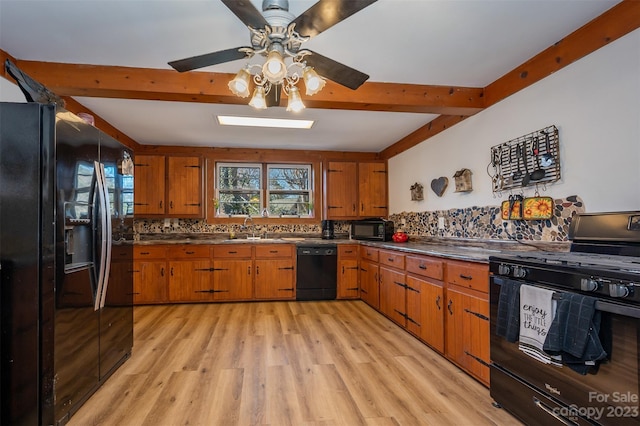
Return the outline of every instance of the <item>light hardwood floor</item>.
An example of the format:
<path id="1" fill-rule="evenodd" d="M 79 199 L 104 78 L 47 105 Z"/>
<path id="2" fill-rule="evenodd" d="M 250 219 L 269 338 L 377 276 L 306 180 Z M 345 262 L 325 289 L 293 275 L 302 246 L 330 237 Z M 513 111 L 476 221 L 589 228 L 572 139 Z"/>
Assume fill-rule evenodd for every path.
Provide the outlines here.
<path id="1" fill-rule="evenodd" d="M 71 419 L 68 426 L 101 425 L 479 425 L 510 425 L 519 423 L 505 411 L 492 406 L 488 390 L 446 360 L 361 301 L 325 301 L 321 302 L 280 302 L 145 306 L 134 308 L 134 340 L 133 355 L 85 404 Z"/>

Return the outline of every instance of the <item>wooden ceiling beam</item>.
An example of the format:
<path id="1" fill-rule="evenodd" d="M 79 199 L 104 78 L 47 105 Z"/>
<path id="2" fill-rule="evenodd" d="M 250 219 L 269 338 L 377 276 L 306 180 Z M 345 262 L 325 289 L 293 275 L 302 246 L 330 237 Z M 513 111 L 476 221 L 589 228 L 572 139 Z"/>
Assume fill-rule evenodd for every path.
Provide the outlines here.
<path id="1" fill-rule="evenodd" d="M 181 73 L 171 70 L 27 61 L 19 60 L 16 65 L 59 96 L 73 96 L 96 97 L 230 104 L 248 104 L 248 98 L 239 98 L 232 94 L 227 85 L 234 75 L 227 73 L 193 72 Z M 312 97 L 304 97 L 305 106 L 312 108 L 425 113 L 473 115 L 483 108 L 483 89 L 476 88 L 365 82 L 356 92 L 328 80 L 324 89 Z"/>

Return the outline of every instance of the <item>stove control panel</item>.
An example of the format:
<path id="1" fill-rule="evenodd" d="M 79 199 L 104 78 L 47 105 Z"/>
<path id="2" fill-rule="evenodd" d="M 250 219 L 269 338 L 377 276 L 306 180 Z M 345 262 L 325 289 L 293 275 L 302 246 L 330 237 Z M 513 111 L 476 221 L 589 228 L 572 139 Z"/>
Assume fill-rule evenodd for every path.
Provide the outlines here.
<path id="1" fill-rule="evenodd" d="M 634 292 L 634 283 L 609 283 L 609 296 L 617 298 L 626 298 L 632 296 Z"/>

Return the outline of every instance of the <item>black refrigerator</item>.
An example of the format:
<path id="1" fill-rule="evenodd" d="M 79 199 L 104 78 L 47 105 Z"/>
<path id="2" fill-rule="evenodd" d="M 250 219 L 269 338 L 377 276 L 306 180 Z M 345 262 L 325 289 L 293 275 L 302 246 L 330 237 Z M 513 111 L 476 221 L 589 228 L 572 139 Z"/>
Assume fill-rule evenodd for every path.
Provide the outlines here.
<path id="1" fill-rule="evenodd" d="M 133 160 L 129 149 L 73 114 L 59 107 L 34 103 L 0 103 L 0 352 L 1 358 L 0 397 L 2 425 L 63 424 L 130 355 L 133 343 L 132 271 L 133 267 Z"/>

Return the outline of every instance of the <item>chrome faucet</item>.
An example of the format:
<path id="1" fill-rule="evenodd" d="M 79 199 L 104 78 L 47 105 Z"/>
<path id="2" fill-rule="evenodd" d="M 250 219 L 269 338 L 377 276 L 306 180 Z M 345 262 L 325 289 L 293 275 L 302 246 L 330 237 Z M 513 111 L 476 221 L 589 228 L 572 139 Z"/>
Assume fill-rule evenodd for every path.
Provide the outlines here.
<path id="1" fill-rule="evenodd" d="M 251 215 L 248 215 L 245 219 L 243 223 L 243 229 L 247 229 L 247 221 L 250 221 L 251 223 L 252 237 L 255 237 L 255 226 L 252 218 Z"/>

